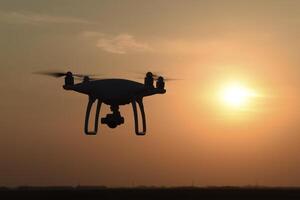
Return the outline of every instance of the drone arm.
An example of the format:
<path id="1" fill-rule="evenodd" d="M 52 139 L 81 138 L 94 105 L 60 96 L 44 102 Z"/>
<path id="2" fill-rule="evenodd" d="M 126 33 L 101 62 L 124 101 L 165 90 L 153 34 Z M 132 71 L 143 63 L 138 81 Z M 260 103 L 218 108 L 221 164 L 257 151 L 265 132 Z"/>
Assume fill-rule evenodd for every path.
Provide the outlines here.
<path id="1" fill-rule="evenodd" d="M 133 100 L 132 103 L 134 115 L 135 127 L 136 136 L 137 135 L 145 135 L 146 133 L 146 120 L 144 108 L 142 99 L 138 99 L 140 100 Z M 138 102 L 139 107 L 141 112 L 143 128 L 143 131 L 141 132 L 139 132 L 138 117 L 136 102 Z"/>
<path id="2" fill-rule="evenodd" d="M 95 99 L 89 98 L 89 103 L 88 101 L 87 107 L 85 119 L 85 125 L 84 130 L 87 135 L 96 135 L 98 128 L 99 115 L 102 102 L 99 100 L 97 101 L 97 105 L 95 119 L 94 127 L 94 131 L 89 131 L 88 129 L 90 113 L 92 106 L 95 101 Z"/>

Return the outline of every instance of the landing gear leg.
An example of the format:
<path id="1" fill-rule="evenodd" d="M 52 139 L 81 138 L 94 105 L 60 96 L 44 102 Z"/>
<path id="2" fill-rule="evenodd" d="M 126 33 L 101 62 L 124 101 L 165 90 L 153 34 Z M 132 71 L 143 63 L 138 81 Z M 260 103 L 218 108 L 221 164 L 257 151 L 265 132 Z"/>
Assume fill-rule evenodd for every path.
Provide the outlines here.
<path id="1" fill-rule="evenodd" d="M 89 101 L 87 105 L 87 107 L 85 119 L 85 123 L 84 130 L 87 135 L 96 135 L 98 130 L 99 115 L 101 107 L 102 102 L 98 99 L 97 101 L 97 105 L 95 118 L 94 127 L 94 131 L 89 131 L 88 129 L 90 113 L 92 106 L 96 99 L 89 97 Z"/>
<path id="2" fill-rule="evenodd" d="M 144 108 L 142 99 L 136 99 L 138 100 L 133 100 L 132 103 L 133 111 L 134 115 L 135 127 L 135 131 L 136 135 L 138 135 L 142 136 L 146 134 L 146 120 Z M 138 120 L 138 116 L 136 102 L 138 103 L 141 113 L 142 119 L 143 129 L 144 130 L 140 132 L 139 129 Z"/>

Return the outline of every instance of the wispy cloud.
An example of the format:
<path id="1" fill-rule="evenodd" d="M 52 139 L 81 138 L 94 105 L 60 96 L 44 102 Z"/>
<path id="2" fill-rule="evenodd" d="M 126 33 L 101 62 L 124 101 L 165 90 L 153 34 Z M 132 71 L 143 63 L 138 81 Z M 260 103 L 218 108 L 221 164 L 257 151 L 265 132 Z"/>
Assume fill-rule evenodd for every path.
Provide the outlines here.
<path id="1" fill-rule="evenodd" d="M 24 12 L 20 12 L 12 11 L 10 12 L 0 11 L 0 19 L 10 23 L 22 23 L 31 24 L 50 23 L 67 23 L 86 24 L 92 24 L 94 23 L 83 19 L 73 17 L 63 16 L 58 16 L 41 14 Z"/>
<path id="2" fill-rule="evenodd" d="M 86 37 L 92 37 L 96 38 L 95 45 L 99 48 L 105 51 L 110 53 L 121 54 L 125 54 L 131 52 L 143 52 L 151 50 L 150 46 L 147 43 L 136 40 L 136 38 L 132 35 L 125 33 L 119 34 L 115 36 L 111 36 L 98 32 L 87 31 L 82 34 Z"/>

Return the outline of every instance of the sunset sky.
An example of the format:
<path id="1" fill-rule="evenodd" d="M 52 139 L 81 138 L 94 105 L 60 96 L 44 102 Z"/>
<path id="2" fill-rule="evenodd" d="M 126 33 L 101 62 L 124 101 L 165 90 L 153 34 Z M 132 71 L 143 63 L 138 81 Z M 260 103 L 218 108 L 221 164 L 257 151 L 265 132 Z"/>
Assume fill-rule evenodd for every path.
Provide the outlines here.
<path id="1" fill-rule="evenodd" d="M 198 185 L 245 185 L 300 186 L 300 61 L 299 53 L 300 41 L 300 1 L 292 0 L 206 0 L 166 0 L 162 1 L 130 0 L 25 0 L 0 0 L 0 70 L 1 74 L 0 89 L 1 93 L 0 108 L 0 186 L 37 185 L 93 185 L 122 186 L 153 185 L 159 186 Z M 167 94 L 144 98 L 147 120 L 147 135 L 143 137 L 135 136 L 131 105 L 120 107 L 126 123 L 114 130 L 100 124 L 98 136 L 86 136 L 83 132 L 87 96 L 63 90 L 64 80 L 32 74 L 43 70 L 57 70 L 87 73 L 104 74 L 106 78 L 120 77 L 133 80 L 140 73 L 150 71 L 159 72 L 167 77 L 183 79 L 166 83 Z M 100 115 L 105 116 L 110 110 L 106 106 Z"/>

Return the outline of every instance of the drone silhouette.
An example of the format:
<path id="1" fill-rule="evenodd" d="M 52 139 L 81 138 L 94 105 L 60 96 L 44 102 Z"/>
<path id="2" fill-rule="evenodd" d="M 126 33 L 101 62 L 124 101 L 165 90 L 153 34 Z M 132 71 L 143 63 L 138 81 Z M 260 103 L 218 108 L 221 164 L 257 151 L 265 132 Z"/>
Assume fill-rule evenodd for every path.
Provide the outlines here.
<path id="1" fill-rule="evenodd" d="M 124 79 L 100 79 L 90 78 L 91 75 L 74 74 L 69 71 L 67 72 L 38 72 L 38 74 L 48 75 L 59 78 L 60 77 L 65 77 L 65 83 L 62 87 L 68 91 L 73 91 L 87 95 L 89 98 L 86 110 L 84 129 L 85 134 L 90 135 L 96 135 L 98 130 L 99 115 L 102 103 L 110 106 L 111 113 L 107 114 L 105 117 L 101 118 L 101 123 L 106 125 L 110 128 L 115 128 L 124 123 L 124 117 L 122 117 L 119 111 L 119 106 L 132 103 L 133 112 L 134 116 L 135 130 L 136 135 L 146 135 L 146 117 L 143 102 L 143 97 L 150 96 L 157 94 L 162 94 L 166 93 L 165 86 L 165 81 L 170 79 L 164 79 L 164 77 L 156 75 L 151 72 L 147 72 L 144 80 L 144 84 L 135 81 Z M 89 131 L 89 121 L 91 108 L 97 99 L 97 104 L 93 131 Z M 136 104 L 138 104 L 141 112 L 142 122 L 143 127 L 141 131 L 139 129 L 138 113 Z M 74 83 L 74 78 L 83 80 L 78 83 Z M 156 81 L 156 85 L 154 88 L 154 81 Z"/>

